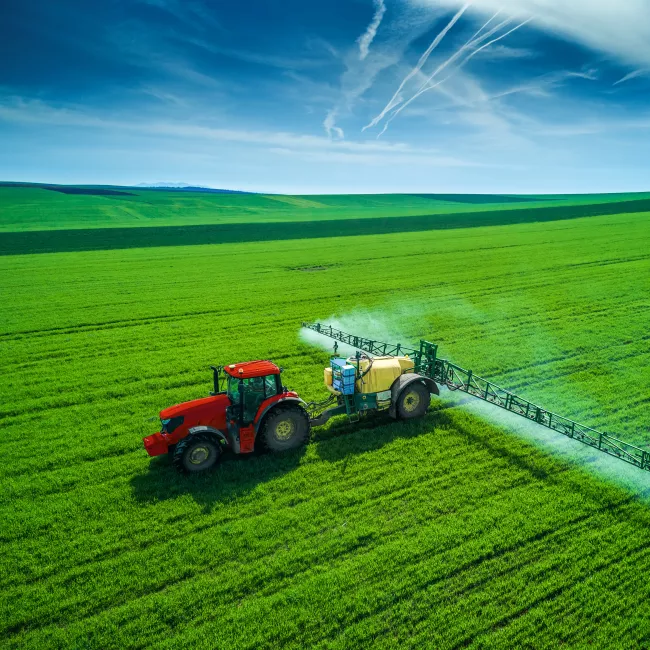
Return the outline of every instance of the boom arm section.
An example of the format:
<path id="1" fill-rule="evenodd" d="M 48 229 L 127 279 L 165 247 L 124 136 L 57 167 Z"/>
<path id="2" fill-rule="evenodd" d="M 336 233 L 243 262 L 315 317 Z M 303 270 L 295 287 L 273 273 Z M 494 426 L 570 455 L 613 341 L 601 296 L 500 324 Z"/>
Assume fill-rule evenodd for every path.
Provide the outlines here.
<path id="1" fill-rule="evenodd" d="M 416 373 L 430 378 L 451 390 L 458 390 L 511 412 L 581 442 L 602 452 L 631 464 L 643 470 L 650 471 L 650 452 L 625 442 L 614 437 L 544 409 L 527 400 L 512 393 L 485 379 L 446 360 L 437 357 L 437 345 L 421 340 L 419 349 L 405 347 L 400 344 L 391 344 L 349 334 L 330 326 L 317 323 L 302 323 L 303 327 L 373 355 L 390 356 L 407 355 L 413 359 Z"/>

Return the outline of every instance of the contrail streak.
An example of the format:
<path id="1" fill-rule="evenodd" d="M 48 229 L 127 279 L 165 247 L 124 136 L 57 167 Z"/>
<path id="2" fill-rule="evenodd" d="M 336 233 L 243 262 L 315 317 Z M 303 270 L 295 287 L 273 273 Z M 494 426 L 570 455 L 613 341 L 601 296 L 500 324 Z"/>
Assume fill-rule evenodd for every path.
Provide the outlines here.
<path id="1" fill-rule="evenodd" d="M 532 15 L 531 17 L 520 23 L 505 33 L 483 45 L 474 51 L 462 61 L 454 71 L 442 80 L 430 86 L 430 80 L 434 77 L 437 72 L 432 75 L 426 83 L 419 89 L 417 93 L 399 107 L 390 117 L 389 122 L 391 121 L 415 99 L 428 90 L 434 89 L 444 83 L 453 76 L 473 58 L 476 54 L 493 44 L 501 40 L 522 27 L 533 19 Z"/>
<path id="2" fill-rule="evenodd" d="M 358 39 L 360 60 L 364 60 L 368 55 L 370 46 L 376 35 L 386 10 L 384 0 L 375 0 L 376 11 L 365 33 Z"/>
<path id="3" fill-rule="evenodd" d="M 405 85 L 422 67 L 426 62 L 431 54 L 444 38 L 449 31 L 462 16 L 472 3 L 466 3 L 453 17 L 449 23 L 445 27 L 436 37 L 420 58 L 417 64 L 403 80 L 393 96 L 379 115 L 374 118 L 369 124 L 362 128 L 362 132 L 378 124 L 388 112 L 402 101 L 398 96 Z"/>
<path id="4" fill-rule="evenodd" d="M 502 13 L 503 9 L 499 9 L 478 31 L 474 34 L 470 40 L 471 41 L 472 41 L 477 38 L 486 27 L 495 19 Z"/>
<path id="5" fill-rule="evenodd" d="M 427 85 L 444 69 L 450 64 L 462 55 L 462 53 L 471 47 L 482 43 L 493 35 L 506 25 L 511 22 L 511 18 L 505 19 L 486 33 L 480 36 L 478 35 L 502 12 L 499 9 L 487 22 L 483 24 L 475 34 L 457 51 L 435 70 L 418 89 L 416 96 L 422 93 Z M 382 113 L 368 126 L 373 126 L 379 122 L 388 112 L 404 101 L 401 97 L 399 101 L 393 102 L 392 99 Z M 378 138 L 385 133 L 387 126 L 401 110 L 403 106 L 393 113 L 382 130 L 377 137 Z M 407 104 L 414 100 L 415 96 L 407 101 Z M 394 97 L 399 93 L 399 88 L 398 90 Z M 404 81 L 400 88 L 404 85 Z"/>
<path id="6" fill-rule="evenodd" d="M 438 74 L 461 56 L 464 52 L 472 47 L 482 43 L 496 33 L 503 27 L 504 27 L 510 23 L 512 19 L 508 18 L 500 23 L 484 34 L 477 38 L 473 37 L 466 42 L 459 50 L 450 57 L 435 70 L 420 87 L 418 91 L 423 90 Z M 478 34 L 483 30 L 479 30 Z"/>

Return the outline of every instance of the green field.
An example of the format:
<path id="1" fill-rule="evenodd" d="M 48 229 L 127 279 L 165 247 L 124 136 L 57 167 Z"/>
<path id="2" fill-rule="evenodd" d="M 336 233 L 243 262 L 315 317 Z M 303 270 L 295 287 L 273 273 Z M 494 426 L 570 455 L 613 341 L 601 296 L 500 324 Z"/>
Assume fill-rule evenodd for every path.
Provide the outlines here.
<path id="1" fill-rule="evenodd" d="M 140 438 L 156 430 L 159 409 L 209 393 L 209 364 L 270 357 L 285 368 L 285 383 L 309 399 L 323 397 L 322 370 L 329 353 L 300 339 L 300 321 L 333 319 L 354 333 L 410 343 L 422 337 L 439 343 L 441 355 L 557 412 L 644 446 L 650 445 L 650 333 L 650 209 L 643 206 L 649 195 L 554 197 L 550 201 L 457 203 L 422 197 L 275 197 L 280 209 L 260 211 L 264 196 L 175 194 L 159 212 L 152 197 L 146 222 L 97 207 L 106 197 L 68 195 L 27 188 L 0 188 L 1 355 L 4 390 L 0 408 L 1 444 L 0 643 L 6 648 L 395 648 L 650 648 L 650 473 L 598 461 L 596 452 L 542 429 L 543 444 L 532 441 L 524 421 L 520 433 L 443 395 L 423 422 L 406 425 L 376 417 L 356 427 L 339 420 L 315 432 L 307 448 L 288 455 L 229 458 L 210 476 L 178 477 L 165 459 L 148 459 Z M 317 208 L 296 206 L 302 200 L 326 204 L 323 221 L 367 220 L 366 234 L 261 240 L 259 222 L 309 222 Z M 243 225 L 239 242 L 183 245 L 151 226 L 224 224 L 217 202 L 231 201 L 227 220 Z M 427 229 L 382 233 L 386 220 L 439 214 Z M 85 230 L 81 241 L 108 242 L 105 250 L 70 249 L 67 229 Z M 119 228 L 119 238 L 92 240 L 92 229 Z M 444 211 L 477 217 L 452 228 Z M 499 223 L 507 210 L 522 212 L 517 222 Z M 43 240 L 65 252 L 47 252 Z"/>
<path id="2" fill-rule="evenodd" d="M 49 189 L 27 184 L 15 187 L 0 183 L 0 232 L 57 230 L 68 229 L 185 226 L 215 224 L 231 224 L 321 221 L 349 219 L 371 219 L 472 212 L 476 213 L 537 208 L 562 207 L 565 212 L 580 205 L 608 203 L 612 201 L 650 201 L 650 192 L 612 195 L 539 196 L 411 195 L 295 196 L 189 192 L 132 188 L 114 188 L 115 195 L 93 194 L 66 194 L 56 190 L 64 186 L 53 186 Z M 91 187 L 79 190 L 92 191 Z"/>

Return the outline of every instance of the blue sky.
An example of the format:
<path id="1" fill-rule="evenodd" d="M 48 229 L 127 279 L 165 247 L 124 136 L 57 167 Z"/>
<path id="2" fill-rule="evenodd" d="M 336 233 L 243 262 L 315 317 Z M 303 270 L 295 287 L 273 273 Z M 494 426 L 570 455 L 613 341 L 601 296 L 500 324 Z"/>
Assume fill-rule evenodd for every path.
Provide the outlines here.
<path id="1" fill-rule="evenodd" d="M 224 188 L 291 193 L 408 192 L 574 192 L 650 190 L 650 0 L 475 0 L 470 4 L 448 0 L 108 0 L 104 2 L 5 0 L 0 11 L 0 175 L 1 180 L 117 184 L 180 182 Z"/>

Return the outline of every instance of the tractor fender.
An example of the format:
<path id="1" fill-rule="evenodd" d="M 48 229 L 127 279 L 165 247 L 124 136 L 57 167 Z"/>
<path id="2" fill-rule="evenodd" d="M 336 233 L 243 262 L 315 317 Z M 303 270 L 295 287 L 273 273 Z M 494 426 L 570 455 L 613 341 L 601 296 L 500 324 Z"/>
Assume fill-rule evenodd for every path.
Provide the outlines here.
<path id="1" fill-rule="evenodd" d="M 290 396 L 292 397 L 283 397 L 266 406 L 257 418 L 254 424 L 256 434 L 261 428 L 267 415 L 277 406 L 281 404 L 294 403 L 300 405 L 306 412 L 306 402 L 300 398 Z"/>
<path id="2" fill-rule="evenodd" d="M 187 436 L 198 433 L 209 433 L 217 437 L 223 443 L 227 445 L 228 441 L 226 435 L 220 430 L 208 426 L 202 425 L 189 428 Z"/>
<path id="3" fill-rule="evenodd" d="M 419 382 L 425 384 L 431 394 L 439 395 L 439 389 L 436 383 L 432 379 L 413 373 L 410 373 L 402 375 L 395 380 L 391 386 L 391 403 L 389 409 L 389 415 L 393 418 L 397 419 L 397 412 L 396 408 L 398 399 L 403 390 L 409 385 L 414 382 Z"/>

